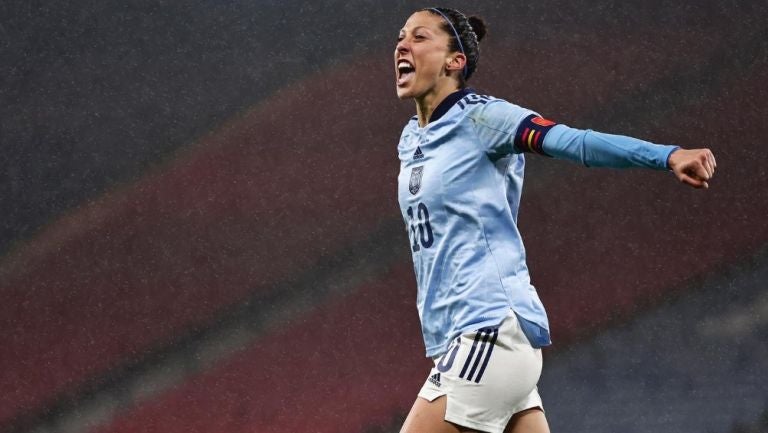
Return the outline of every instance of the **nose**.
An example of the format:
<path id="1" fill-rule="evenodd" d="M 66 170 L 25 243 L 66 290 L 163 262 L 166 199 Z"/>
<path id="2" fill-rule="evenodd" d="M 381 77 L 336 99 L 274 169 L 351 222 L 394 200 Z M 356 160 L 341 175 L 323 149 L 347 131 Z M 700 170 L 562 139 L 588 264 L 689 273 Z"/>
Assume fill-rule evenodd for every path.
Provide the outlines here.
<path id="1" fill-rule="evenodd" d="M 397 43 L 396 48 L 396 52 L 400 54 L 403 54 L 407 53 L 410 49 L 409 45 L 406 38 L 404 38 Z"/>

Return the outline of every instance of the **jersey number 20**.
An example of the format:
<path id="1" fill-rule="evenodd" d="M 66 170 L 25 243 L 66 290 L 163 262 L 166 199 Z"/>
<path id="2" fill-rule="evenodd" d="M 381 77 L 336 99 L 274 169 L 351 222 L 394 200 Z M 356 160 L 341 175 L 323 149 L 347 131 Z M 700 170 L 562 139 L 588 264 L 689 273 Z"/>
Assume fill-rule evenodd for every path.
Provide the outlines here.
<path id="1" fill-rule="evenodd" d="M 427 207 L 423 203 L 419 203 L 417 207 L 416 218 L 414 218 L 414 212 L 411 206 L 408 207 L 407 212 L 411 236 L 413 240 L 412 249 L 414 252 L 419 251 L 421 247 L 426 248 L 431 247 L 434 241 L 434 238 L 429 219 L 429 213 Z"/>

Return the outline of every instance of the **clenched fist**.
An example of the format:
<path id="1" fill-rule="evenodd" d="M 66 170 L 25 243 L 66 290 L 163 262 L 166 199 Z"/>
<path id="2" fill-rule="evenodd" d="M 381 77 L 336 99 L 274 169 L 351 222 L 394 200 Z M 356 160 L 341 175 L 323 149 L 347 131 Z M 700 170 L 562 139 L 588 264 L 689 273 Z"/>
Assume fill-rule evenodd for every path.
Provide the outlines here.
<path id="1" fill-rule="evenodd" d="M 709 188 L 708 181 L 713 177 L 716 166 L 715 158 L 712 152 L 708 149 L 678 149 L 671 154 L 668 161 L 669 168 L 673 171 L 678 180 L 695 188 Z"/>

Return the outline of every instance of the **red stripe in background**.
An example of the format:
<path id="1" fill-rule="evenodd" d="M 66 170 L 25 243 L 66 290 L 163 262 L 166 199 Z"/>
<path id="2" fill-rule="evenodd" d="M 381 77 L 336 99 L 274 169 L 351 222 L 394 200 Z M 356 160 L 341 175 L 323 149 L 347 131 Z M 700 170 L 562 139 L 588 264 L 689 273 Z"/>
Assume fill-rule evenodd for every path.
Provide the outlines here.
<path id="1" fill-rule="evenodd" d="M 353 294 L 330 301 L 304 315 L 292 325 L 265 336 L 232 358 L 157 398 L 139 406 L 117 418 L 113 423 L 94 432 L 155 432 L 170 433 L 190 431 L 216 433 L 251 432 L 305 432 L 326 433 L 363 431 L 372 426 L 388 427 L 394 414 L 407 412 L 430 369 L 432 363 L 425 359 L 412 287 L 401 283 L 412 279 L 412 266 L 404 263 L 374 282 L 360 285 Z"/>

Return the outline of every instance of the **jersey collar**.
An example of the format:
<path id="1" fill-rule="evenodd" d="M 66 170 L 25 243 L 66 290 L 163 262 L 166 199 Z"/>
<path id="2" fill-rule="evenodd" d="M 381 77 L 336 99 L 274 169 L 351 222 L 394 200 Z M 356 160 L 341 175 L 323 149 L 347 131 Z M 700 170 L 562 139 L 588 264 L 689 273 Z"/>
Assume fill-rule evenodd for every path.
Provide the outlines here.
<path id="1" fill-rule="evenodd" d="M 470 88 L 464 88 L 452 93 L 446 97 L 444 99 L 436 108 L 431 115 L 429 119 L 428 124 L 438 120 L 454 105 L 461 99 L 467 95 L 474 92 L 474 90 Z"/>

